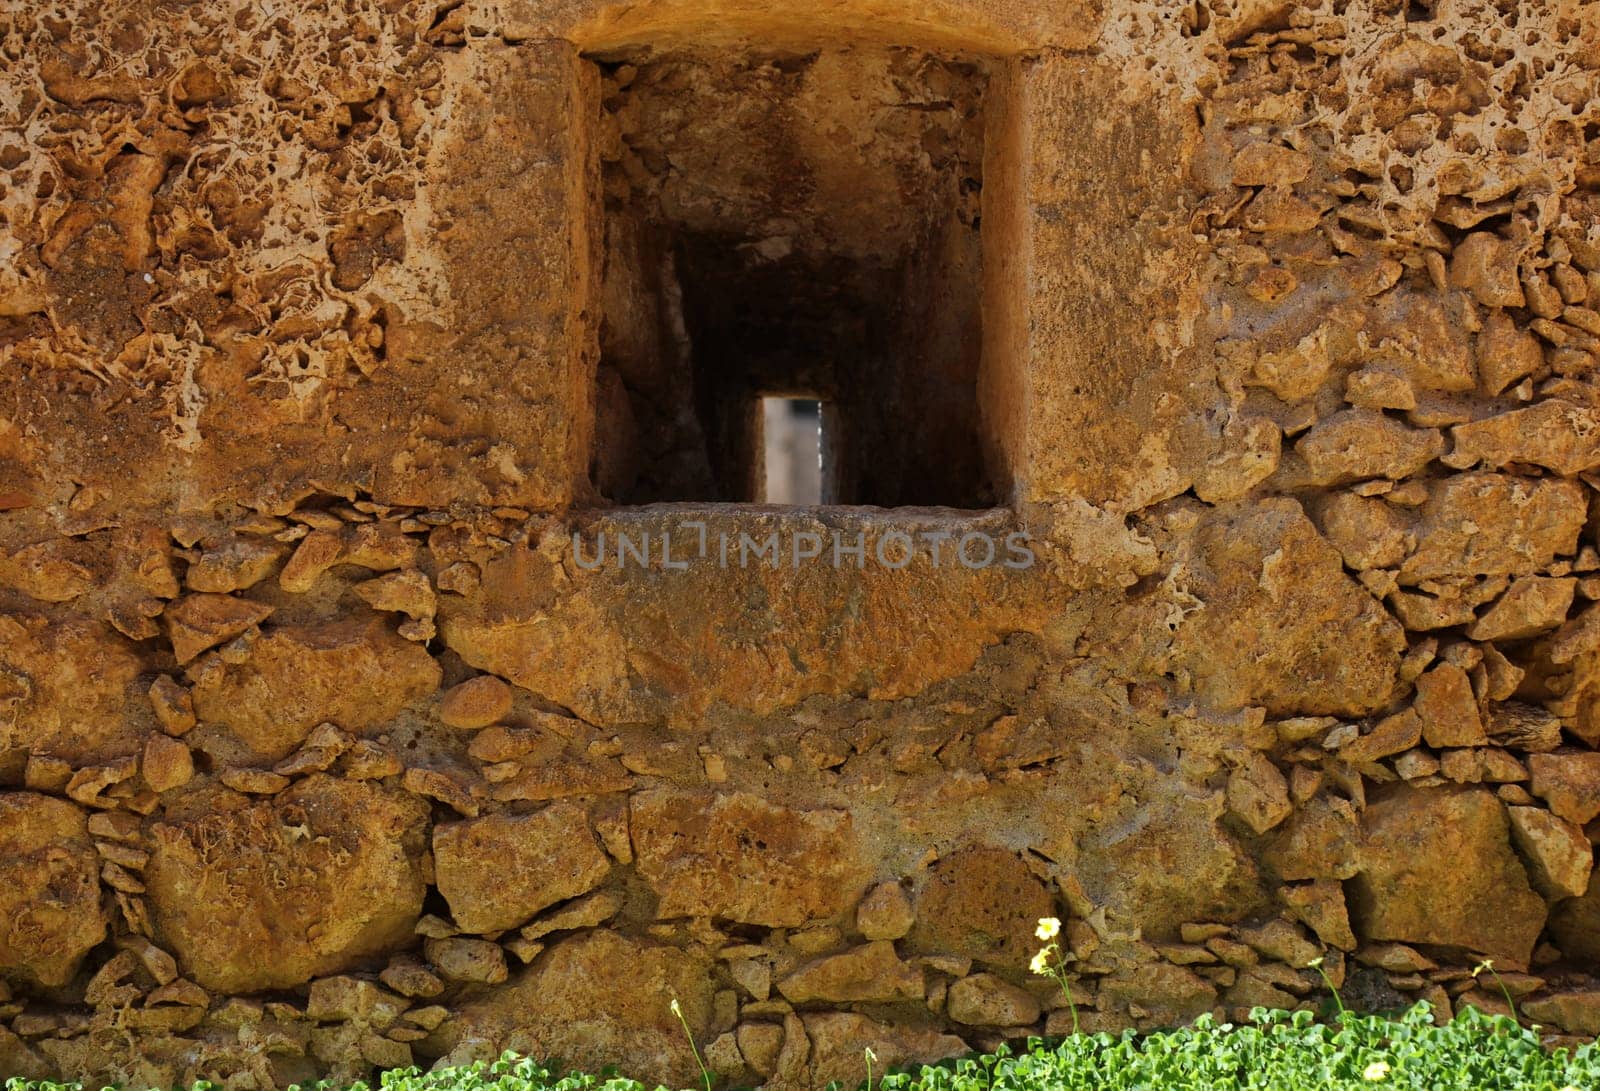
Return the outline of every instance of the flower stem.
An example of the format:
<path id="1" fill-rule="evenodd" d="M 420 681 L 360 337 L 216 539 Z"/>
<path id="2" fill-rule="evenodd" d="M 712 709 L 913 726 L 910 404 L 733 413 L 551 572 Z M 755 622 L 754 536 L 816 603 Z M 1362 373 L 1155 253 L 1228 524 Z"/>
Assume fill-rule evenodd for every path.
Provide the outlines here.
<path id="1" fill-rule="evenodd" d="M 683 1029 L 692 1053 L 704 1079 L 706 1091 L 712 1091 L 713 1078 L 706 1066 L 699 1052 L 692 1033 L 683 1014 L 680 1003 L 675 996 L 671 999 L 670 1010 L 675 1015 Z"/>

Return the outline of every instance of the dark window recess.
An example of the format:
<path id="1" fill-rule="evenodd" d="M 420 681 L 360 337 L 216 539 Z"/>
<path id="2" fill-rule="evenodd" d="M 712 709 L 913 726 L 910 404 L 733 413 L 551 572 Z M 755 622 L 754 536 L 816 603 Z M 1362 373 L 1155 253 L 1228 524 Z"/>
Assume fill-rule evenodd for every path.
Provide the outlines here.
<path id="1" fill-rule="evenodd" d="M 684 51 L 596 57 L 601 79 L 600 158 L 604 221 L 603 311 L 593 470 L 595 486 L 610 502 L 760 501 L 769 491 L 763 440 L 763 397 L 802 398 L 823 403 L 824 474 L 815 503 L 989 507 L 1000 492 L 986 470 L 976 387 L 982 349 L 980 216 L 986 75 L 978 59 L 941 57 L 908 48 L 861 48 L 796 55 Z"/>

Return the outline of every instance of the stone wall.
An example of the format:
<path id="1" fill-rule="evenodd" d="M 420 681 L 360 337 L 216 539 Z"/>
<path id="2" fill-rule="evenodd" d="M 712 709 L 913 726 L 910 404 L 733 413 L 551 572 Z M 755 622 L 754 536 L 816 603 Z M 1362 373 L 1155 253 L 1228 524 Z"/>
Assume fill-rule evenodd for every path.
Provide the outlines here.
<path id="1" fill-rule="evenodd" d="M 516 1049 L 689 1085 L 698 1073 L 667 1004 L 675 996 L 714 1068 L 731 1081 L 800 1088 L 858 1076 L 863 1046 L 891 1065 L 1071 1026 L 1060 992 L 1027 972 L 1036 917 L 1061 916 L 1083 1023 L 1098 1030 L 1317 1001 L 1316 956 L 1354 1004 L 1501 1005 L 1470 971 L 1488 956 L 1527 1015 L 1563 1035 L 1600 1033 L 1600 550 L 1591 509 L 1600 480 L 1600 9 L 1577 0 L 807 0 L 444 0 L 349 0 L 326 7 L 59 0 L 0 11 L 0 1070 L 160 1083 L 207 1076 L 240 1088 Z M 999 507 L 782 510 L 743 505 L 616 506 L 611 469 L 708 435 L 679 413 L 667 446 L 629 445 L 631 406 L 666 407 L 615 364 L 630 315 L 659 338 L 673 293 L 626 287 L 613 179 L 671 196 L 674 172 L 712 171 L 709 208 L 742 185 L 799 187 L 724 240 L 778 262 L 819 218 L 893 192 L 857 171 L 893 161 L 902 191 L 950 212 L 905 226 L 876 215 L 831 236 L 824 258 L 894 227 L 911 246 L 869 253 L 924 302 L 911 332 L 967 391 L 927 402 L 905 351 L 867 439 L 956 413 L 927 473 L 985 478 Z M 719 88 L 768 88 L 830 63 L 863 91 L 762 147 L 800 173 L 750 173 L 745 142 L 668 139 L 702 120 L 670 105 L 630 136 L 617 121 L 626 68 L 656 60 L 650 79 L 731 65 Z M 715 542 L 863 542 L 865 562 L 723 565 Z M 1026 533 L 1035 565 L 964 565 L 953 543 Z M 876 562 L 875 546 L 910 535 L 926 545 L 902 568 Z M 652 543 L 651 564 L 615 563 L 619 536 Z M 686 352 L 681 335 L 631 343 Z"/>

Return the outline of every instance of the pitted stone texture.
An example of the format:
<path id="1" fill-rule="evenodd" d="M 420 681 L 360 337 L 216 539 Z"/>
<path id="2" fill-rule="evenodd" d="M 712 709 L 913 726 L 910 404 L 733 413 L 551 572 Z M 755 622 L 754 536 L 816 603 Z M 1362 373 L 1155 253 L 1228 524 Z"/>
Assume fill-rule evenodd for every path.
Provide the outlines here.
<path id="1" fill-rule="evenodd" d="M 904 936 L 914 923 L 915 910 L 903 886 L 898 883 L 880 883 L 865 896 L 856 908 L 856 927 L 867 940 L 897 940 Z"/>
<path id="2" fill-rule="evenodd" d="M 313 775 L 268 800 L 255 802 L 220 789 L 192 799 L 185 815 L 152 825 L 153 852 L 146 876 L 158 941 L 175 953 L 186 975 L 209 989 L 233 993 L 293 987 L 321 975 L 339 972 L 410 943 L 425 891 L 421 865 L 429 810 L 418 798 L 389 788 Z"/>
<path id="3" fill-rule="evenodd" d="M 834 809 L 798 810 L 774 805 L 752 794 L 710 795 L 666 790 L 636 792 L 630 804 L 637 869 L 659 896 L 658 917 L 716 916 L 743 923 L 792 928 L 812 920 L 837 918 L 854 906 L 870 878 L 864 847 L 857 841 L 850 813 Z"/>
<path id="4" fill-rule="evenodd" d="M 91 798 L 119 931 L 173 900 L 158 860 L 136 875 L 149 828 L 198 830 L 194 876 L 246 875 L 282 932 L 243 916 L 261 959 L 395 913 L 388 888 L 413 855 L 369 868 L 339 837 L 392 846 L 367 792 L 321 834 L 278 810 L 216 789 L 213 778 L 277 789 L 262 754 L 302 737 L 311 705 L 357 739 L 300 748 L 277 773 L 402 779 L 472 810 L 578 797 L 618 867 L 597 899 L 548 911 L 522 937 L 393 934 L 463 979 L 446 998 L 537 1029 L 524 1046 L 692 1086 L 699 1073 L 665 1002 L 676 991 L 702 1044 L 730 1041 L 775 1090 L 859 1080 L 867 1045 L 887 1064 L 947 1048 L 955 941 L 881 938 L 930 975 L 932 1007 L 782 1015 L 770 990 L 802 962 L 856 946 L 855 897 L 886 878 L 926 896 L 931 862 L 989 845 L 1037 880 L 1100 981 L 1093 1020 L 1108 1029 L 1184 1018 L 1220 1004 L 1297 1001 L 1289 971 L 1175 966 L 1122 937 L 1296 915 L 1341 948 L 1384 920 L 1456 975 L 1488 948 L 1523 954 L 1541 911 L 1517 880 L 1519 853 L 1549 898 L 1581 884 L 1589 788 L 1521 756 L 1600 743 L 1600 626 L 1592 523 L 1600 199 L 1594 188 L 1598 40 L 1584 4 L 1165 4 L 1149 0 L 833 0 L 808 7 L 751 0 L 534 0 L 458 6 L 355 0 L 299 8 L 287 29 L 260 5 L 59 2 L 10 19 L 0 91 L 23 137 L 0 143 L 0 610 L 0 778 Z M 678 525 L 685 511 L 587 513 L 603 351 L 600 162 L 616 148 L 598 97 L 636 47 L 788 49 L 866 40 L 987 68 L 984 175 L 961 211 L 983 221 L 985 438 L 1009 473 L 1009 514 L 705 512 L 710 534 L 853 526 L 1030 527 L 1041 562 L 1027 573 L 578 568 L 569 535 Z M 3 1056 L 126 1087 L 184 1084 L 199 1056 L 243 1088 L 337 1076 L 410 1050 L 359 1026 L 307 1027 L 290 1005 L 214 993 L 206 1027 L 194 986 L 93 1016 L 17 974 L 18 1024 L 63 1032 L 0 1038 Z M 444 670 L 490 670 L 521 689 L 505 730 L 559 707 L 558 742 L 499 757 L 438 722 L 437 676 L 416 656 L 357 671 L 282 662 L 258 688 L 217 686 L 198 728 L 166 675 L 248 674 L 275 633 L 370 618 L 370 602 L 430 611 L 420 572 L 436 583 Z M 753 813 L 720 833 L 674 818 L 663 835 L 628 820 L 632 787 L 704 796 L 707 784 Z M 1590 889 L 1552 904 L 1550 978 L 1599 967 L 1600 902 Z M 194 753 L 193 781 L 172 745 L 149 748 L 158 798 L 133 774 L 154 710 Z M 184 889 L 185 933 L 218 944 L 224 898 Z M 1270 776 L 1226 786 L 1241 748 L 1282 770 L 1292 814 Z M 1523 1009 L 1568 1022 L 1595 1002 L 1566 986 Z M 748 852 L 736 833 L 783 827 L 805 844 L 793 854 Z M 1422 707 L 1455 723 L 1424 747 L 1412 684 L 1443 664 Z M 997 927 L 983 889 L 945 904 L 979 930 Z M 1401 778 L 1512 778 L 1495 788 L 1397 787 Z M 763 919 L 825 915 L 781 936 L 717 913 Z M 395 1023 L 401 1038 L 442 1025 L 433 1004 Z M 502 950 L 533 959 L 501 1002 Z M 711 145 L 717 169 L 737 174 L 753 147 Z M 354 592 L 352 565 L 407 574 Z M 1508 847 L 1494 790 L 1527 828 Z M 513 1043 L 420 1042 L 415 1056 Z M 777 222 L 751 243 L 776 254 L 788 231 Z M 426 840 L 424 804 L 396 804 Z M 185 955 L 227 971 L 235 951 Z M 771 1006 L 735 1012 L 735 986 Z M 811 828 L 807 807 L 851 817 Z M 1026 985 L 1020 967 L 972 968 Z M 1033 949 L 1031 905 L 1015 946 Z"/>
<path id="5" fill-rule="evenodd" d="M 1022 496 L 1042 502 L 1075 498 L 1127 512 L 1183 493 L 1222 445 L 1205 414 L 1220 392 L 1210 350 L 1214 332 L 1193 336 L 1208 285 L 1195 236 L 1186 228 L 1191 199 L 1177 171 L 1151 176 L 1150 161 L 1184 162 L 1194 155 L 1201 133 L 1171 91 L 1152 86 L 1124 109 L 1108 112 L 1090 105 L 1123 84 L 1123 62 L 1107 56 L 1048 55 L 1016 75 L 1020 130 L 1052 133 L 1052 139 L 1030 142 L 1032 168 L 1018 184 L 1024 209 L 1001 215 L 1016 217 L 1035 281 L 1049 290 L 995 303 L 1007 322 L 1017 322 L 1018 351 L 1029 361 L 1023 392 L 1001 402 L 1013 415 L 1000 418 L 999 436 L 1023 470 Z M 1037 396 L 1045 390 L 1074 392 L 1071 397 Z M 1128 337 L 1131 328 L 1154 332 L 1152 336 Z M 1001 225 L 986 219 L 985 233 Z"/>
<path id="6" fill-rule="evenodd" d="M 692 1087 L 700 1075 L 683 1030 L 668 1006 L 675 997 L 692 1032 L 702 1040 L 711 1022 L 713 983 L 706 961 L 689 952 L 627 938 L 611 931 L 584 933 L 559 942 L 506 986 L 465 1004 L 458 1015 L 442 1026 L 437 1039 L 446 1047 L 474 1039 L 492 1042 L 495 1053 L 508 1048 L 531 1056 L 556 1057 L 581 1070 L 596 1071 L 624 1056 L 634 1077 L 675 1087 Z"/>
<path id="7" fill-rule="evenodd" d="M 1600 814 L 1600 754 L 1592 751 L 1561 750 L 1553 753 L 1530 755 L 1531 791 L 1545 801 L 1553 813 L 1580 826 L 1585 825 Z"/>
<path id="8" fill-rule="evenodd" d="M 1586 516 L 1586 496 L 1582 485 L 1572 481 L 1520 478 L 1491 472 L 1451 476 L 1432 483 L 1416 529 L 1416 547 L 1399 569 L 1401 584 L 1453 577 L 1531 574 L 1550 564 L 1555 558 L 1573 553 Z"/>
<path id="9" fill-rule="evenodd" d="M 1552 901 L 1582 896 L 1586 891 L 1594 863 L 1594 848 L 1580 827 L 1539 807 L 1514 806 L 1507 808 L 1515 844 L 1522 854 L 1534 885 Z"/>
<path id="10" fill-rule="evenodd" d="M 273 613 L 273 607 L 264 603 L 230 595 L 202 593 L 188 595 L 168 608 L 163 615 L 167 637 L 172 646 L 175 659 L 181 665 L 189 663 L 202 653 L 248 632 Z"/>
<path id="11" fill-rule="evenodd" d="M 660 718 L 688 730 L 719 704 L 764 715 L 818 694 L 833 694 L 866 684 L 869 696 L 885 699 L 909 696 L 971 669 L 983 650 L 1008 632 L 1040 625 L 1048 607 L 1024 572 L 995 563 L 977 570 L 960 565 L 947 541 L 937 568 L 927 547 L 908 569 L 895 571 L 870 562 L 861 570 L 847 557 L 835 568 L 830 553 L 796 563 L 794 552 L 814 533 L 830 551 L 834 531 L 849 545 L 862 533 L 871 557 L 876 535 L 890 528 L 906 533 L 987 534 L 1000 543 L 1016 526 L 1004 513 L 918 513 L 887 526 L 880 518 L 850 515 L 824 521 L 813 512 L 751 513 L 704 512 L 708 549 L 701 555 L 681 513 L 645 511 L 601 518 L 588 527 L 552 530 L 529 548 L 512 547 L 483 557 L 480 593 L 441 599 L 440 631 L 444 644 L 471 665 L 564 707 L 588 722 L 641 722 Z M 626 534 L 637 550 L 647 538 L 656 565 L 661 564 L 663 535 L 671 537 L 674 571 L 617 563 L 619 535 Z M 781 550 L 739 563 L 740 537 Z M 606 536 L 606 563 L 593 567 L 600 534 Z M 581 534 L 584 569 L 575 564 L 574 533 Z M 719 560 L 722 540 L 728 543 L 729 561 Z M 729 624 L 741 635 L 729 640 Z"/>
<path id="12" fill-rule="evenodd" d="M 252 644 L 245 662 L 233 666 L 218 659 L 205 660 L 192 670 L 194 705 L 205 735 L 212 724 L 243 761 L 272 762 L 288 756 L 320 723 L 329 722 L 356 734 L 387 723 L 407 705 L 436 690 L 442 674 L 437 662 L 421 647 L 396 635 L 383 619 L 352 619 L 324 625 L 272 628 Z"/>
<path id="13" fill-rule="evenodd" d="M 154 722 L 139 679 L 146 666 L 125 641 L 107 626 L 88 621 L 52 621 L 41 616 L 0 614 L 0 749 L 16 747 L 83 766 L 137 753 Z"/>
<path id="14" fill-rule="evenodd" d="M 1161 1026 L 1191 1021 L 1201 1013 L 1211 1010 L 1217 999 L 1216 988 L 1189 968 L 1158 962 L 1129 966 L 1103 978 L 1099 993 L 1100 1010 L 1109 1012 L 1124 1011 L 1133 1006 L 1148 1012 Z"/>
<path id="15" fill-rule="evenodd" d="M 1271 715 L 1361 715 L 1383 706 L 1392 691 L 1406 645 L 1401 627 L 1343 568 L 1342 559 L 1292 500 L 1274 500 L 1226 506 L 1203 513 L 1174 512 L 1172 567 L 1149 610 L 1160 610 L 1173 633 L 1164 669 L 1190 671 L 1199 697 L 1217 708 L 1263 705 Z"/>
<path id="16" fill-rule="evenodd" d="M 938 860 L 918 885 L 916 897 L 916 921 L 905 941 L 910 950 L 926 953 L 954 954 L 972 958 L 983 964 L 1012 969 L 1024 968 L 1040 945 L 1033 934 L 1040 918 L 1060 915 L 1048 890 L 1016 853 L 998 848 L 968 847 Z"/>
<path id="17" fill-rule="evenodd" d="M 1296 453 L 1306 461 L 1310 483 L 1321 486 L 1337 485 L 1370 478 L 1402 479 L 1417 473 L 1444 451 L 1444 441 L 1436 431 L 1414 429 L 1372 410 L 1352 409 L 1335 415 L 1315 426 L 1295 446 Z"/>
<path id="18" fill-rule="evenodd" d="M 67 985 L 85 955 L 105 937 L 106 921 L 102 912 L 98 876 L 101 862 L 88 835 L 86 816 L 80 808 L 61 800 L 26 792 L 0 792 L 0 975 L 49 987 Z"/>
<path id="19" fill-rule="evenodd" d="M 1504 805 L 1489 790 L 1398 786 L 1374 797 L 1362 817 L 1364 841 L 1359 850 L 1360 870 L 1351 884 L 1351 912 L 1358 935 L 1365 941 L 1384 940 L 1455 947 L 1525 966 L 1545 922 L 1545 902 L 1531 889 L 1527 873 L 1513 849 Z"/>
<path id="20" fill-rule="evenodd" d="M 870 1048 L 876 1060 L 872 1066 L 873 1079 L 886 1070 L 932 1063 L 971 1052 L 972 1047 L 955 1035 L 916 1025 L 896 1025 L 877 1022 L 867 1016 L 851 1012 L 807 1013 L 802 1018 L 811 1049 L 807 1085 L 811 1087 L 825 1087 L 836 1080 L 846 1087 L 857 1086 L 867 1077 L 865 1051 Z"/>
<path id="21" fill-rule="evenodd" d="M 1137 925 L 1147 938 L 1164 940 L 1174 938 L 1185 921 L 1243 919 L 1263 912 L 1271 899 L 1260 865 L 1225 818 L 1225 792 L 1196 790 L 1189 785 L 1175 785 L 1160 776 L 1154 782 L 1132 789 L 1102 821 L 1092 824 L 1077 840 L 1077 879 L 1120 919 Z M 1031 940 L 1031 923 L 1023 948 L 1030 956 L 1038 944 Z M 1270 836 L 1276 836 L 1285 828 L 1281 824 Z"/>
<path id="22" fill-rule="evenodd" d="M 485 933 L 518 926 L 550 905 L 588 892 L 606 877 L 611 863 L 596 841 L 583 807 L 568 803 L 559 803 L 529 815 L 497 815 L 442 825 L 434 830 L 433 843 L 438 889 L 449 904 L 456 923 L 464 932 Z"/>
<path id="23" fill-rule="evenodd" d="M 803 965 L 778 983 L 778 989 L 785 999 L 797 1004 L 817 1001 L 832 1003 L 859 1002 L 886 1002 L 923 999 L 923 977 L 921 971 L 902 961 L 889 940 L 878 940 L 843 953 L 825 956 Z"/>
<path id="24" fill-rule="evenodd" d="M 441 721 L 447 725 L 465 730 L 477 730 L 494 724 L 506 715 L 512 707 L 512 693 L 506 683 L 490 675 L 482 675 L 459 684 L 446 691 L 441 700 L 439 713 Z"/>
<path id="25" fill-rule="evenodd" d="M 1452 429 L 1455 446 L 1449 462 L 1464 467 L 1478 463 L 1495 470 L 1513 462 L 1541 466 L 1568 477 L 1600 467 L 1600 410 L 1551 398 L 1526 409 L 1518 409 L 1482 420 L 1460 425 Z"/>
<path id="26" fill-rule="evenodd" d="M 1018 1027 L 1032 1024 L 1041 1016 L 1041 1009 L 1037 999 L 1026 990 L 992 974 L 982 973 L 962 978 L 951 985 L 947 997 L 947 1010 L 952 1020 L 965 1025 L 1007 1027 Z"/>

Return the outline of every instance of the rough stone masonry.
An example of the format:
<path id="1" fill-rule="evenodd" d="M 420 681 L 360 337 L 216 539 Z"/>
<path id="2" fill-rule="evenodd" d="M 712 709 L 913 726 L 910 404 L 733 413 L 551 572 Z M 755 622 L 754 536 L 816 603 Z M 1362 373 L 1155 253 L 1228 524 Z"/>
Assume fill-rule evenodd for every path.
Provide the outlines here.
<path id="1" fill-rule="evenodd" d="M 1354 1005 L 1504 1006 L 1471 968 L 1491 957 L 1523 1014 L 1561 1036 L 1600 1033 L 1600 518 L 1600 5 L 1576 0 L 358 0 L 287 7 L 236 0 L 8 0 L 0 25 L 0 1072 L 163 1084 L 205 1076 L 240 1089 L 516 1050 L 689 1086 L 698 1073 L 668 1004 L 673 997 L 723 1080 L 798 1089 L 858 1078 L 864 1046 L 887 1066 L 1071 1027 L 1060 990 L 1027 972 L 1037 917 L 1060 916 L 1085 1027 L 1158 1026 L 1208 1012 L 1317 1003 L 1316 957 Z M 575 564 L 573 543 L 677 533 L 687 521 L 725 535 L 1027 535 L 1036 565 L 951 564 Z M 760 505 L 757 396 L 821 399 L 833 505 L 805 511 Z"/>

